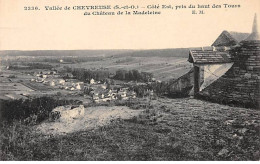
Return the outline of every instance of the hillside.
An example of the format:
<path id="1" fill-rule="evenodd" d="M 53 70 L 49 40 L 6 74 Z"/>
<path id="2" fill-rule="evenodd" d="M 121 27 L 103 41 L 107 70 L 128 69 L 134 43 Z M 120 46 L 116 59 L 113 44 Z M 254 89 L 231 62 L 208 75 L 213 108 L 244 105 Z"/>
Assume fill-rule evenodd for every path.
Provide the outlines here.
<path id="1" fill-rule="evenodd" d="M 131 161 L 150 160 L 157 161 L 166 160 L 183 160 L 187 161 L 192 160 L 217 160 L 222 161 L 259 160 L 259 145 L 260 141 L 259 132 L 259 112 L 255 110 L 232 107 L 211 103 L 193 99 L 160 99 L 156 100 L 140 100 L 131 104 L 128 108 L 135 110 L 120 110 L 121 106 L 113 107 L 88 107 L 86 112 L 97 110 L 103 110 L 103 112 L 94 112 L 95 117 L 91 117 L 87 120 L 87 125 L 98 122 L 104 123 L 92 128 L 80 130 L 62 135 L 48 135 L 52 131 L 40 131 L 39 127 L 45 127 L 49 130 L 50 128 L 44 125 L 56 123 L 47 121 L 34 126 L 26 126 L 15 122 L 12 126 L 5 126 L 1 130 L 0 140 L 3 144 L 1 148 L 0 160 L 45 160 L 49 161 L 66 160 L 70 161 L 73 160 L 81 161 L 108 160 Z M 110 117 L 119 114 L 114 111 L 122 111 L 120 115 L 128 115 L 129 111 L 135 111 L 140 114 L 130 119 L 119 117 Z M 103 121 L 110 119 L 110 122 Z M 78 123 L 83 120 L 77 120 Z M 104 110 L 106 114 L 103 114 Z"/>

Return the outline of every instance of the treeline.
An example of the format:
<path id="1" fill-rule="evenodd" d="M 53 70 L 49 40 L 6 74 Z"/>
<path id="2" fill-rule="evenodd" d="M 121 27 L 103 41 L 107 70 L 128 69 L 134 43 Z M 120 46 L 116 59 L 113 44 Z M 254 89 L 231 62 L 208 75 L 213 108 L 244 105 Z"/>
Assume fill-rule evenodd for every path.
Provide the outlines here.
<path id="1" fill-rule="evenodd" d="M 181 90 L 177 89 L 172 89 L 173 85 L 168 82 L 150 82 L 152 83 L 141 85 L 133 85 L 129 86 L 130 90 L 132 90 L 136 92 L 137 97 L 142 97 L 151 95 L 150 94 L 152 90 L 154 95 L 161 97 L 159 96 L 166 96 L 171 98 L 175 98 L 188 97 L 189 95 L 189 93 L 192 88 L 192 87 L 181 88 Z"/>
<path id="2" fill-rule="evenodd" d="M 109 72 L 106 70 L 92 70 L 81 68 L 74 68 L 76 69 L 71 69 L 67 71 L 71 71 L 72 75 L 77 79 L 81 81 L 88 82 L 89 82 L 89 80 L 93 78 L 93 79 L 98 80 L 98 81 L 103 80 L 107 78 L 109 78 Z"/>
<path id="3" fill-rule="evenodd" d="M 64 57 L 60 58 L 43 58 L 42 61 L 44 62 L 57 63 L 61 63 L 61 59 L 63 63 L 79 63 L 84 62 L 99 61 L 103 60 L 103 57 Z"/>
<path id="4" fill-rule="evenodd" d="M 65 100 L 55 99 L 51 97 L 41 97 L 37 98 L 13 100 L 1 100 L 0 103 L 0 120 L 3 121 L 11 122 L 14 120 L 21 120 L 22 122 L 26 121 L 26 119 L 34 117 L 35 119 L 36 117 L 36 122 L 40 122 L 48 118 L 50 113 L 55 107 L 65 105 L 71 104 L 75 104 L 79 103 L 79 101 L 73 100 Z"/>
<path id="5" fill-rule="evenodd" d="M 150 93 L 148 92 L 151 91 L 158 96 L 165 96 L 173 98 L 188 97 L 191 90 L 192 90 L 193 84 L 193 70 L 190 70 L 189 72 L 177 79 L 174 79 L 167 81 L 160 82 L 156 81 L 146 83 L 141 85 L 135 84 L 137 85 L 129 84 L 128 86 L 130 89 L 136 92 L 138 97 L 141 97 L 146 96 Z"/>
<path id="6" fill-rule="evenodd" d="M 17 64 L 11 65 L 10 64 L 9 69 L 14 69 L 12 70 L 19 69 L 52 69 L 53 67 L 53 66 L 49 64 L 37 63 L 23 63 L 21 64 Z"/>
<path id="7" fill-rule="evenodd" d="M 128 70 L 130 71 L 119 69 L 121 70 L 116 71 L 116 73 L 114 77 L 113 78 L 117 80 L 130 81 L 144 82 L 148 82 L 152 81 L 153 75 L 152 73 L 145 72 L 141 72 L 141 73 L 137 70 Z"/>
<path id="8" fill-rule="evenodd" d="M 126 86 L 130 88 L 129 89 L 135 92 L 136 92 L 137 97 L 141 97 L 148 96 L 153 92 L 153 94 L 159 96 L 163 96 L 168 94 L 169 83 L 167 82 L 152 82 L 148 83 L 140 85 L 136 84 L 137 85 L 130 84 Z"/>

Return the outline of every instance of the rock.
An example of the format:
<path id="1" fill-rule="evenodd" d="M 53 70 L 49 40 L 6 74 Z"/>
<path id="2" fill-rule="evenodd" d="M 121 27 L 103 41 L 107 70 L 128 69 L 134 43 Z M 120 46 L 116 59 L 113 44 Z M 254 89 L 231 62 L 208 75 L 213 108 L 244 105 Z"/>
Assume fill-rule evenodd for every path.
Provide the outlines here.
<path id="1" fill-rule="evenodd" d="M 194 146 L 194 153 L 195 153 L 199 152 L 200 148 L 198 146 Z"/>
<path id="2" fill-rule="evenodd" d="M 172 147 L 174 149 L 178 147 L 179 146 L 181 146 L 181 142 L 179 141 L 175 143 L 174 143 Z"/>
<path id="3" fill-rule="evenodd" d="M 243 128 L 238 131 L 240 134 L 244 134 L 249 130 L 247 128 Z"/>
<path id="4" fill-rule="evenodd" d="M 218 140 L 216 142 L 217 145 L 224 146 L 226 142 L 222 139 Z"/>
<path id="5" fill-rule="evenodd" d="M 241 140 L 243 139 L 243 136 L 239 136 L 238 139 Z"/>
<path id="6" fill-rule="evenodd" d="M 248 78 L 247 79 L 251 78 L 251 74 L 250 73 L 246 73 L 244 76 L 244 78 Z"/>
<path id="7" fill-rule="evenodd" d="M 220 156 L 227 154 L 229 151 L 227 149 L 224 148 L 222 149 L 218 152 L 219 157 Z"/>
<path id="8" fill-rule="evenodd" d="M 227 120 L 226 119 L 225 124 L 228 125 L 232 124 L 235 120 Z"/>
<path id="9" fill-rule="evenodd" d="M 80 105 L 79 107 L 71 109 L 63 107 L 59 107 L 55 108 L 52 112 L 54 113 L 55 112 L 59 112 L 60 116 L 60 121 L 65 122 L 75 119 L 83 117 L 85 113 L 85 110 L 83 105 Z"/>

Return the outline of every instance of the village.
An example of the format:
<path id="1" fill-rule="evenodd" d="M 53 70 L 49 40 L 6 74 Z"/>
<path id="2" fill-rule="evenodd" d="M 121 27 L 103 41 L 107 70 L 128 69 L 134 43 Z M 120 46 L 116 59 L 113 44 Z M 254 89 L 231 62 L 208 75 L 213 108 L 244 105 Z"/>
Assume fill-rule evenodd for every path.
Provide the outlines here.
<path id="1" fill-rule="evenodd" d="M 123 87 L 119 85 L 112 85 L 112 86 L 108 83 L 99 81 L 95 81 L 93 78 L 89 80 L 89 83 L 85 83 L 76 79 L 73 79 L 73 75 L 71 73 L 67 73 L 65 77 L 70 77 L 66 79 L 61 78 L 59 74 L 55 71 L 46 71 L 44 72 L 34 73 L 35 78 L 31 78 L 31 82 L 42 83 L 46 85 L 48 85 L 54 88 L 59 89 L 73 91 L 77 92 L 80 91 L 86 93 L 91 96 L 92 100 L 96 103 L 103 102 L 108 102 L 119 99 L 120 100 L 136 99 L 136 94 L 134 91 L 130 91 L 129 88 Z"/>

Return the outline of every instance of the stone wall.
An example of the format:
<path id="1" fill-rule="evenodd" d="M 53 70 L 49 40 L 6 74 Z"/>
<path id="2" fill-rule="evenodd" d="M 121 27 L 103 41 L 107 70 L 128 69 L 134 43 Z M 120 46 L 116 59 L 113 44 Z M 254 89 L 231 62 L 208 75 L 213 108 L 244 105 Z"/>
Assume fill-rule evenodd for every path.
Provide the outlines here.
<path id="1" fill-rule="evenodd" d="M 246 41 L 248 42 L 243 42 L 238 46 L 230 50 L 232 60 L 234 64 L 228 72 L 199 93 L 199 97 L 205 99 L 216 102 L 220 103 L 229 104 L 233 104 L 237 106 L 247 107 L 251 107 L 259 109 L 260 99 L 259 93 L 260 91 L 259 84 L 260 86 L 260 41 Z"/>

